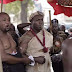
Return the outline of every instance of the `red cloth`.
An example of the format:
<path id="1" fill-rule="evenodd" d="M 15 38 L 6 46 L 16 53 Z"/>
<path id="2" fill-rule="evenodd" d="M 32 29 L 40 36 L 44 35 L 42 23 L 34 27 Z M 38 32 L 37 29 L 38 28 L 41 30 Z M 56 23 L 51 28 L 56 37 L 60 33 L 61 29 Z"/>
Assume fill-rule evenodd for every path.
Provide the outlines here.
<path id="1" fill-rule="evenodd" d="M 72 7 L 65 7 L 58 4 L 57 6 L 57 0 L 54 0 L 50 2 L 47 2 L 53 7 L 55 12 L 54 11 L 54 15 L 60 14 L 63 13 L 67 16 L 69 17 L 72 16 Z"/>
<path id="2" fill-rule="evenodd" d="M 3 4 L 5 4 L 15 1 L 24 1 L 22 0 L 3 0 Z M 0 0 L 0 4 L 1 2 L 1 0 Z"/>

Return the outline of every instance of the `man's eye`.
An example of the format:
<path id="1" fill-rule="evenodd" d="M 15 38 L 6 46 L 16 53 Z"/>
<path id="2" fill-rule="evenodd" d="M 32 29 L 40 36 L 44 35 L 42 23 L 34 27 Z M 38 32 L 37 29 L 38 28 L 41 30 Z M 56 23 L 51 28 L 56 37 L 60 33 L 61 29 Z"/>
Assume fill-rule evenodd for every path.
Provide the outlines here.
<path id="1" fill-rule="evenodd" d="M 42 21 L 44 20 L 42 19 L 41 19 Z"/>
<path id="2" fill-rule="evenodd" d="M 10 21 L 10 20 L 11 19 L 7 20 Z"/>
<path id="3" fill-rule="evenodd" d="M 38 21 L 40 19 L 35 20 Z"/>
<path id="4" fill-rule="evenodd" d="M 3 21 L 6 21 L 4 18 Z"/>

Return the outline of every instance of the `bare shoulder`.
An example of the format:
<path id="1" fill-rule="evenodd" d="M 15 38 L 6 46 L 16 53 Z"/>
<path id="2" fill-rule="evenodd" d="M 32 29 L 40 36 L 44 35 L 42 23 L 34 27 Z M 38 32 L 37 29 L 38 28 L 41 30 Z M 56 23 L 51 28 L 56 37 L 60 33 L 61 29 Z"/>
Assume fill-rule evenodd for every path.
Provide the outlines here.
<path id="1" fill-rule="evenodd" d="M 11 33 L 10 35 L 7 31 L 7 36 L 10 38 L 12 38 Z"/>

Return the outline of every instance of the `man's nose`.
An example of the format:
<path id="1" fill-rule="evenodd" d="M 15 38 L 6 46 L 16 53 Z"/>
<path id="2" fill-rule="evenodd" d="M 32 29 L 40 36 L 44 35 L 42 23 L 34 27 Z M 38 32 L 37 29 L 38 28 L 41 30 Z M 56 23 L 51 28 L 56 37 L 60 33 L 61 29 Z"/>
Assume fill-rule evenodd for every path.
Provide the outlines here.
<path id="1" fill-rule="evenodd" d="M 43 23 L 42 19 L 41 21 L 40 19 L 39 23 Z"/>
<path id="2" fill-rule="evenodd" d="M 7 24 L 10 24 L 10 21 L 6 21 Z"/>
<path id="3" fill-rule="evenodd" d="M 7 28 L 8 27 L 10 26 L 10 22 L 7 21 L 6 24 Z"/>
<path id="4" fill-rule="evenodd" d="M 10 27 L 9 24 L 6 24 L 6 27 Z"/>

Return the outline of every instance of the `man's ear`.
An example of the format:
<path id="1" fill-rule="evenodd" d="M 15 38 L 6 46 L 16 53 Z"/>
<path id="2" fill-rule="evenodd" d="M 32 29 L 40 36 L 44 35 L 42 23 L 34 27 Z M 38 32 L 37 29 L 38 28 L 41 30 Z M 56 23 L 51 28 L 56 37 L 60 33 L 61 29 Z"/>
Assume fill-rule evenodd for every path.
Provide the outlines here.
<path id="1" fill-rule="evenodd" d="M 33 25 L 35 23 L 33 19 L 31 22 L 32 24 L 30 25 Z"/>

